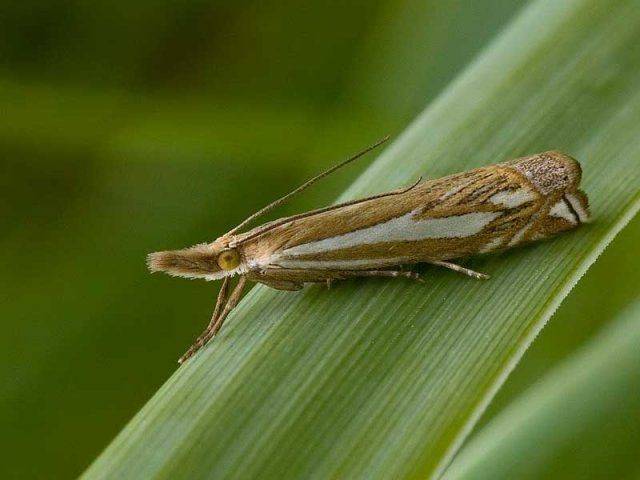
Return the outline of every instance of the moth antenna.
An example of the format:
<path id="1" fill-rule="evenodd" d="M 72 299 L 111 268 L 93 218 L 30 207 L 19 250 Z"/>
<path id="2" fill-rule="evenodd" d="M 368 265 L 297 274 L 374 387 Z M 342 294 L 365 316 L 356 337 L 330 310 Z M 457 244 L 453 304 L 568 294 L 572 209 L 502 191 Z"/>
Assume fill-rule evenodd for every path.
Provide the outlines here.
<path id="1" fill-rule="evenodd" d="M 259 210 L 250 216 L 226 234 L 229 235 L 233 235 L 257 218 L 277 207 L 296 195 L 305 190 L 319 180 L 328 175 L 354 161 L 389 140 L 390 136 L 388 135 L 382 139 L 366 148 L 358 153 L 337 164 L 309 180 L 294 190 Z"/>

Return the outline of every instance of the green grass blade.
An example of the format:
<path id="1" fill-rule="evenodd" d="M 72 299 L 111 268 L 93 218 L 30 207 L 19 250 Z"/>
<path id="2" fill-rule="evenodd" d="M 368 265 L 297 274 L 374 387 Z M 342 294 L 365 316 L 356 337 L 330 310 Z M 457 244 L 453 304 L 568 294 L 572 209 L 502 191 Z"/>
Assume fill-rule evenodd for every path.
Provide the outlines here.
<path id="1" fill-rule="evenodd" d="M 640 375 L 640 301 L 636 301 L 590 343 L 554 370 L 508 407 L 465 446 L 443 477 L 448 480 L 479 479 L 523 479 L 556 478 L 570 479 L 607 478 L 635 478 L 640 472 L 637 460 L 637 447 L 640 437 Z"/>
<path id="2" fill-rule="evenodd" d="M 632 220 L 607 248 L 583 277 L 553 316 L 553 320 L 543 329 L 484 413 L 467 442 L 473 442 L 473 437 L 498 415 L 503 409 L 544 377 L 551 371 L 565 361 L 579 349 L 591 342 L 603 329 L 638 297 L 638 286 L 640 286 L 640 257 L 629 254 L 636 250 L 640 233 L 640 216 L 636 215 Z"/>
<path id="3" fill-rule="evenodd" d="M 640 117 L 640 57 L 634 53 L 640 39 L 640 8 L 635 1 L 572 0 L 564 2 L 536 1 L 459 77 L 358 181 L 344 199 L 408 183 L 422 174 L 435 177 L 523 154 L 557 147 L 581 159 L 585 172 L 583 184 L 593 204 L 594 224 L 560 238 L 493 257 L 473 259 L 470 267 L 493 275 L 491 282 L 478 282 L 446 270 L 424 269 L 426 284 L 375 280 L 346 282 L 329 291 L 319 286 L 292 293 L 256 288 L 245 298 L 217 340 L 171 378 L 85 473 L 85 478 L 423 478 L 440 473 L 510 371 L 577 280 L 640 206 L 640 136 L 636 135 Z"/>

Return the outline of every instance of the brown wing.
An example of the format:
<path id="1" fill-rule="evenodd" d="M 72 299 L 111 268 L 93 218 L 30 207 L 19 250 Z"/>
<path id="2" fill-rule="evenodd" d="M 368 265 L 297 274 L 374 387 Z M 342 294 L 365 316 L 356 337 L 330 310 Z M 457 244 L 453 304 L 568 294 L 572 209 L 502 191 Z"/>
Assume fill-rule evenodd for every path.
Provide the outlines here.
<path id="1" fill-rule="evenodd" d="M 507 164 L 486 167 L 418 184 L 413 188 L 331 207 L 276 221 L 258 232 L 248 232 L 246 241 L 242 240 L 246 258 L 258 264 L 294 268 L 353 268 L 357 269 L 458 258 L 486 252 L 521 243 L 540 235 L 540 229 L 533 228 L 541 221 L 548 223 L 549 211 L 568 190 L 575 190 L 575 178 L 564 177 L 564 183 L 558 179 L 556 188 L 543 195 L 521 166 L 530 164 L 534 157 L 557 176 L 557 168 L 549 167 L 557 158 L 540 155 Z M 559 217 L 541 236 L 546 236 L 574 227 L 576 223 Z M 533 180 L 541 181 L 540 175 Z"/>

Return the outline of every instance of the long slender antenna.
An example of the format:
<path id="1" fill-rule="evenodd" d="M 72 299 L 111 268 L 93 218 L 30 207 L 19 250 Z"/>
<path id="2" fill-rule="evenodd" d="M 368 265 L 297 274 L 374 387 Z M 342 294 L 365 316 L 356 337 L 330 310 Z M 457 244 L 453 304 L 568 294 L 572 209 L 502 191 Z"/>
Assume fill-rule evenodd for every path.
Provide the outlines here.
<path id="1" fill-rule="evenodd" d="M 227 233 L 228 236 L 236 233 L 258 217 L 268 212 L 287 201 L 292 197 L 303 191 L 319 180 L 359 158 L 389 140 L 390 136 L 387 136 L 379 141 L 340 163 L 330 168 L 309 180 L 294 190 L 254 213 L 237 226 Z"/>

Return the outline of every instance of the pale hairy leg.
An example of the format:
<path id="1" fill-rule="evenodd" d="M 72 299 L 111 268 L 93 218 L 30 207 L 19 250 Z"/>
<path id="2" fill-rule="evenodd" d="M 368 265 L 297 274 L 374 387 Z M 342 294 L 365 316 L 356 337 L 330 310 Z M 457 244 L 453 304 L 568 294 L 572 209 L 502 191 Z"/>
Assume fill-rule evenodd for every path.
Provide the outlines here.
<path id="1" fill-rule="evenodd" d="M 441 266 L 452 270 L 458 272 L 462 273 L 477 279 L 489 279 L 490 277 L 489 275 L 471 270 L 453 263 L 448 262 L 444 261 L 432 261 L 428 262 L 434 265 Z"/>
<path id="2" fill-rule="evenodd" d="M 187 351 L 178 361 L 179 364 L 182 364 L 195 353 L 210 341 L 219 331 L 228 315 L 238 303 L 246 284 L 246 277 L 242 276 L 232 293 L 227 300 L 229 277 L 225 277 L 223 284 L 220 290 L 214 312 L 208 326 Z"/>

